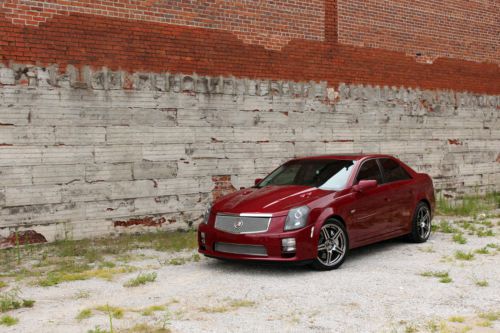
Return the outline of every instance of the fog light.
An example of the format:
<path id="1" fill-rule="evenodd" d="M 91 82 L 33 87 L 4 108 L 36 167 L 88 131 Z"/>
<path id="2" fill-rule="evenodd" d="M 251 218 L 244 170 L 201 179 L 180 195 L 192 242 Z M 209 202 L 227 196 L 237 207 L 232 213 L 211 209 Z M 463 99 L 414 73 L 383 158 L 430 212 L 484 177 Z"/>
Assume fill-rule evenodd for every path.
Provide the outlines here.
<path id="1" fill-rule="evenodd" d="M 295 238 L 286 238 L 282 239 L 282 252 L 287 253 L 292 253 L 296 251 L 296 242 Z"/>
<path id="2" fill-rule="evenodd" d="M 206 236 L 204 232 L 201 232 L 200 235 L 200 240 L 202 245 L 206 245 Z"/>

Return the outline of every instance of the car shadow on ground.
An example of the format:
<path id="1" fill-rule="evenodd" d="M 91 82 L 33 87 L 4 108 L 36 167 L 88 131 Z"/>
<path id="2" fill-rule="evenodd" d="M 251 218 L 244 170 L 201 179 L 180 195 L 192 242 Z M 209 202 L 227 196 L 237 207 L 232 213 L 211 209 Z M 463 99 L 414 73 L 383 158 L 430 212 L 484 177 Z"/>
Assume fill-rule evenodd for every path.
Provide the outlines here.
<path id="1" fill-rule="evenodd" d="M 233 273 L 253 275 L 271 274 L 272 275 L 282 275 L 313 274 L 318 271 L 314 270 L 307 264 L 298 265 L 290 263 L 283 263 L 252 261 L 228 260 L 222 260 L 210 258 L 206 262 L 205 266 L 207 269 L 230 274 Z M 346 268 L 354 266 L 360 261 L 373 260 L 381 260 L 381 257 L 390 252 L 399 250 L 409 244 L 405 239 L 397 238 L 351 250 L 342 267 Z"/>

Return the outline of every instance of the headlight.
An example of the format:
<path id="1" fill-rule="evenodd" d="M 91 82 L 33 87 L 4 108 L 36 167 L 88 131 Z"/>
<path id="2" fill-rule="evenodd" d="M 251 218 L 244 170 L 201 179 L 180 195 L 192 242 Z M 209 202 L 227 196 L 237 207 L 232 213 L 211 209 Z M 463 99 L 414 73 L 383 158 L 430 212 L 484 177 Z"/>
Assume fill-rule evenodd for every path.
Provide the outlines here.
<path id="1" fill-rule="evenodd" d="M 207 224 L 208 224 L 209 216 L 210 218 L 211 209 L 211 205 L 209 205 L 206 209 L 203 215 L 203 219 L 202 223 Z"/>
<path id="2" fill-rule="evenodd" d="M 290 210 L 286 219 L 285 225 L 284 229 L 285 231 L 298 229 L 304 227 L 306 224 L 308 216 L 310 210 L 308 206 L 302 206 Z"/>

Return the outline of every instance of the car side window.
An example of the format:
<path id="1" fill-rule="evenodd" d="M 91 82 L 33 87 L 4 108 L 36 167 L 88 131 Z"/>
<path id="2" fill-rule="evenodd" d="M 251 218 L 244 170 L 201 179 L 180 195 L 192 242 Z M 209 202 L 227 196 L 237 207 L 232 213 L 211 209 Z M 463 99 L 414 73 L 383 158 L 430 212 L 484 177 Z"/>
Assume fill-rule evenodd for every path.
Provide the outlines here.
<path id="1" fill-rule="evenodd" d="M 403 180 L 411 179 L 411 177 L 408 173 L 400 164 L 395 161 L 391 159 L 381 159 L 380 161 L 383 169 L 384 177 L 386 183 L 398 181 Z"/>
<path id="2" fill-rule="evenodd" d="M 382 176 L 377 161 L 374 159 L 366 161 L 362 164 L 359 171 L 356 179 L 356 183 L 357 183 L 362 180 L 376 180 L 378 184 L 382 183 Z"/>

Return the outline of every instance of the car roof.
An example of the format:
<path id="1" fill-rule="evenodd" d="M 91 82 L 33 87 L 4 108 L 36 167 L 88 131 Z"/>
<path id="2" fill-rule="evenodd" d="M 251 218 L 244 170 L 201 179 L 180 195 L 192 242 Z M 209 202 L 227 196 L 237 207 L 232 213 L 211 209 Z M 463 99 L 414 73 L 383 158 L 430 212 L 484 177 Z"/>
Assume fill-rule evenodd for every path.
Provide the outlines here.
<path id="1" fill-rule="evenodd" d="M 301 157 L 294 159 L 297 160 L 308 160 L 329 159 L 350 160 L 360 160 L 366 158 L 393 158 L 392 156 L 383 154 L 358 153 L 353 153 L 355 154 L 343 154 L 325 155 L 313 156 Z"/>

